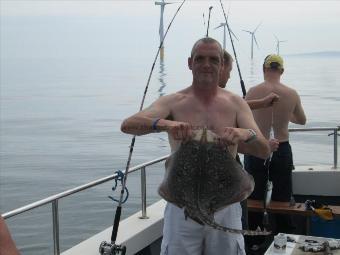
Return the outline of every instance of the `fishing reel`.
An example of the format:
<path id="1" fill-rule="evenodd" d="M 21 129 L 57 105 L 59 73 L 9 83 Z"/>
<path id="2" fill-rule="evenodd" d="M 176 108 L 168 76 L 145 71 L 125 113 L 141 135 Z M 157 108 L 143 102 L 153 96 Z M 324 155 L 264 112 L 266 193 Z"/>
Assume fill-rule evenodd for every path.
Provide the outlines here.
<path id="1" fill-rule="evenodd" d="M 113 244 L 108 243 L 105 241 L 103 241 L 100 245 L 99 250 L 100 254 L 103 255 L 120 255 L 118 254 L 125 255 L 126 253 L 126 246 Z"/>

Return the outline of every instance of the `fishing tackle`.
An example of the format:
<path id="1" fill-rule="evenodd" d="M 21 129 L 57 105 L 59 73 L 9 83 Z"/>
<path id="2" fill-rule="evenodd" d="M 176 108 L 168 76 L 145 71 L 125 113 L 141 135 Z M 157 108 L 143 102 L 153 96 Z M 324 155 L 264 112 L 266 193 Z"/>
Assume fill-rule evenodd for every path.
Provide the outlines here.
<path id="1" fill-rule="evenodd" d="M 237 57 L 236 52 L 233 41 L 232 36 L 232 32 L 229 26 L 228 22 L 224 8 L 222 1 L 223 0 L 220 0 L 220 2 L 224 16 L 226 23 L 227 28 L 233 50 L 234 55 L 237 67 L 238 73 L 240 78 L 240 82 L 243 96 L 243 99 L 246 95 L 246 91 L 243 79 L 242 78 L 241 72 L 240 70 L 239 63 Z"/>
<path id="2" fill-rule="evenodd" d="M 273 156 L 273 152 L 272 151 L 269 157 L 265 162 L 264 164 L 266 169 L 267 169 L 267 177 L 265 191 L 263 203 L 264 210 L 263 219 L 263 226 L 267 229 L 269 229 L 269 216 L 267 211 L 267 207 L 269 206 L 271 200 L 272 194 L 273 184 L 271 180 L 270 179 L 270 164 Z M 274 124 L 274 106 L 272 106 L 271 113 L 271 122 L 270 135 L 270 139 L 274 139 L 275 138 L 274 129 L 273 130 Z"/>
<path id="3" fill-rule="evenodd" d="M 122 245 L 117 245 L 116 242 L 121 214 L 124 197 L 124 192 L 126 188 L 126 183 L 132 155 L 136 137 L 136 135 L 134 135 L 131 141 L 129 153 L 124 174 L 124 177 L 122 181 L 122 186 L 118 203 L 115 214 L 112 232 L 111 237 L 111 243 L 104 241 L 100 244 L 99 250 L 100 254 L 105 255 L 113 255 L 120 254 L 124 255 L 126 252 L 126 247 Z M 187 0 L 183 0 L 181 4 L 178 8 L 169 24 L 162 40 L 159 46 L 149 74 L 146 86 L 144 92 L 139 110 L 140 112 L 143 108 L 146 95 L 154 68 L 156 61 L 158 57 L 164 41 L 171 26 L 173 22 L 179 11 L 185 2 Z"/>

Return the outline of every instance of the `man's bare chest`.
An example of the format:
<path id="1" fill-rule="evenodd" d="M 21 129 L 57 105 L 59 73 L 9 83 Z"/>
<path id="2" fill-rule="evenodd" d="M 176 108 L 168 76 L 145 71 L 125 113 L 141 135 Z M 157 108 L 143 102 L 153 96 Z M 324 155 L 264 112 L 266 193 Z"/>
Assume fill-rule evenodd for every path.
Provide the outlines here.
<path id="1" fill-rule="evenodd" d="M 219 132 L 221 130 L 225 127 L 236 127 L 236 111 L 230 103 L 218 101 L 209 104 L 205 104 L 200 102 L 194 101 L 188 101 L 186 102 L 182 102 L 174 107 L 173 106 L 172 112 L 173 120 L 178 121 L 190 123 L 193 126 L 198 127 L 196 128 L 206 127 L 211 130 L 215 130 L 215 132 Z"/>

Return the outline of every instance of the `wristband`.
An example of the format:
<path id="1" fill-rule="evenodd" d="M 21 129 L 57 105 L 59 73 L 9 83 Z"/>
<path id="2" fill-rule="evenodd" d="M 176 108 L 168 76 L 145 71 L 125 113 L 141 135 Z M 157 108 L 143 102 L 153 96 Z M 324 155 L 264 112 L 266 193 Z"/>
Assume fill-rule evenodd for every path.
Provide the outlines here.
<path id="1" fill-rule="evenodd" d="M 157 124 L 160 119 L 161 118 L 159 118 L 155 119 L 152 123 L 152 130 L 155 131 L 159 131 L 157 128 Z"/>
<path id="2" fill-rule="evenodd" d="M 245 143 L 249 143 L 254 140 L 255 140 L 257 136 L 256 132 L 252 129 L 248 129 L 248 130 L 251 134 L 251 135 L 248 139 L 243 142 Z"/>

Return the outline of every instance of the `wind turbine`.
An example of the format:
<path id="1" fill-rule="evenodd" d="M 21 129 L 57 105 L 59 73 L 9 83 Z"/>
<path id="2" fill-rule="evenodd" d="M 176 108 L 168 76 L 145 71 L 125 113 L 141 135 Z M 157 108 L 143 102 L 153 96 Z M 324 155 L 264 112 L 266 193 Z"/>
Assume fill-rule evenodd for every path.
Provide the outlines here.
<path id="1" fill-rule="evenodd" d="M 160 18 L 159 32 L 160 40 L 160 44 L 163 41 L 164 37 L 164 32 L 163 17 L 164 13 L 165 5 L 169 4 L 173 4 L 172 3 L 164 2 L 164 0 L 160 0 L 162 1 L 157 1 L 156 0 L 155 5 L 159 5 L 161 7 Z M 160 58 L 163 59 L 164 57 L 164 41 L 163 43 L 160 50 Z"/>
<path id="2" fill-rule="evenodd" d="M 259 47 L 255 36 L 255 33 L 259 27 L 262 23 L 262 21 L 253 31 L 243 30 L 244 31 L 251 34 L 251 59 L 253 59 L 253 50 L 254 40 L 257 46 L 258 47 Z"/>
<path id="3" fill-rule="evenodd" d="M 285 42 L 287 42 L 287 40 L 279 40 L 277 36 L 275 35 L 274 35 L 276 39 L 277 43 L 276 44 L 277 55 L 280 55 L 280 43 Z"/>
<path id="4" fill-rule="evenodd" d="M 217 28 L 223 27 L 223 48 L 225 51 L 226 47 L 226 29 L 227 23 L 220 23 L 220 25 L 214 28 L 217 29 L 219 29 Z M 238 39 L 231 29 L 230 30 L 231 34 L 235 37 L 234 38 L 238 40 Z"/>
<path id="5" fill-rule="evenodd" d="M 226 28 L 228 20 L 229 13 L 230 7 L 229 8 L 227 16 L 227 21 L 223 23 L 220 23 L 220 25 L 214 28 L 217 29 L 221 27 L 223 27 L 223 50 L 227 49 L 226 48 Z M 235 37 L 234 38 L 238 40 L 238 39 L 231 29 L 230 30 L 231 34 Z M 229 27 L 230 29 L 230 26 Z"/>

